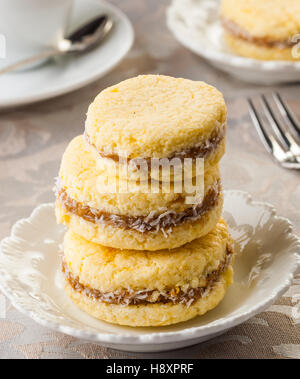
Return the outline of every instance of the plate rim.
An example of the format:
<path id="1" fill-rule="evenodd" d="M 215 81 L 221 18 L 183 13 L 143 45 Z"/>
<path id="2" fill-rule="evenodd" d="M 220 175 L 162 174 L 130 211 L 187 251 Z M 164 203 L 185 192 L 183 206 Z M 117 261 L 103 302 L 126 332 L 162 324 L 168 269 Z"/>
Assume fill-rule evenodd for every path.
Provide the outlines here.
<path id="1" fill-rule="evenodd" d="M 268 209 L 274 218 L 288 226 L 288 233 L 291 244 L 295 244 L 294 259 L 293 267 L 289 274 L 277 289 L 271 293 L 267 299 L 261 301 L 247 311 L 240 315 L 232 316 L 228 318 L 215 321 L 209 325 L 202 325 L 171 332 L 159 332 L 147 333 L 139 335 L 132 335 L 126 332 L 123 334 L 114 334 L 102 332 L 90 332 L 53 322 L 40 317 L 36 313 L 27 310 L 22 307 L 13 296 L 8 286 L 0 280 L 0 289 L 8 298 L 16 309 L 23 314 L 30 317 L 36 322 L 41 325 L 56 331 L 70 335 L 74 337 L 94 342 L 98 342 L 107 343 L 115 345 L 138 345 L 142 344 L 150 345 L 154 343 L 166 344 L 174 342 L 188 341 L 215 334 L 229 329 L 240 324 L 266 309 L 276 301 L 290 286 L 295 276 L 300 270 L 300 240 L 298 236 L 294 234 L 291 222 L 286 218 L 277 215 L 275 207 L 267 202 L 255 201 L 250 194 L 244 191 L 236 190 L 227 190 L 223 193 L 230 195 L 242 196 L 248 205 L 259 206 Z M 54 208 L 54 203 L 42 203 L 34 209 L 29 217 L 20 219 L 13 225 L 10 236 L 3 239 L 0 245 L 0 254 L 2 254 L 3 245 L 11 240 L 14 236 L 16 231 L 22 223 L 30 221 L 42 208 Z M 214 325 L 217 321 L 218 325 Z"/>
<path id="2" fill-rule="evenodd" d="M 16 100 L 13 99 L 4 101 L 0 101 L 0 110 L 9 109 L 9 108 L 23 106 L 37 103 L 70 93 L 84 87 L 105 76 L 109 72 L 115 68 L 124 58 L 128 53 L 132 47 L 135 39 L 135 34 L 133 26 L 131 22 L 125 13 L 120 9 L 114 5 L 109 3 L 105 0 L 101 0 L 100 2 L 104 7 L 108 9 L 113 13 L 117 15 L 127 27 L 129 32 L 129 36 L 128 40 L 125 45 L 124 51 L 122 55 L 110 66 L 103 70 L 97 72 L 85 79 L 84 78 L 75 83 L 74 84 L 47 92 L 41 95 L 35 95 L 27 97 L 23 97 Z M 97 2 L 97 0 L 88 0 L 90 1 Z"/>

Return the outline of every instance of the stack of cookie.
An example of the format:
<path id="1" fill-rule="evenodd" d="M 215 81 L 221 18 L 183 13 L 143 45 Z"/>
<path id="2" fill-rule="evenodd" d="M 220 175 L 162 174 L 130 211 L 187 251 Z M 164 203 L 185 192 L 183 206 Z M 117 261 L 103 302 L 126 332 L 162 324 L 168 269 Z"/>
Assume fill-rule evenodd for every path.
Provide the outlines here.
<path id="1" fill-rule="evenodd" d="M 66 279 L 66 292 L 79 307 L 96 318 L 117 324 L 135 326 L 152 326 L 174 324 L 202 314 L 215 307 L 222 299 L 233 277 L 231 240 L 225 221 L 220 219 L 223 205 L 223 197 L 218 164 L 225 151 L 226 105 L 220 92 L 205 83 L 156 75 L 146 75 L 130 79 L 101 92 L 89 108 L 84 134 L 75 138 L 68 146 L 62 160 L 57 190 L 56 213 L 58 222 L 69 227 L 64 240 L 63 272 Z M 162 162 L 171 162 L 171 168 L 165 172 Z M 184 178 L 190 178 L 193 185 L 185 186 Z M 185 170 L 181 176 L 178 167 Z"/>

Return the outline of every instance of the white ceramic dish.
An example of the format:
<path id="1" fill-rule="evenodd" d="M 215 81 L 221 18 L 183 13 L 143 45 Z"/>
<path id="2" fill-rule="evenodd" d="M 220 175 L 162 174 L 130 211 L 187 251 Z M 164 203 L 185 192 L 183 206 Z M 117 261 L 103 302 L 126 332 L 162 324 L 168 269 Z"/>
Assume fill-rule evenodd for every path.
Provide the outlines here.
<path id="1" fill-rule="evenodd" d="M 180 43 L 198 55 L 208 60 L 211 64 L 219 69 L 244 81 L 259 84 L 269 85 L 287 82 L 293 82 L 300 81 L 300 62 L 272 61 L 261 61 L 242 57 L 235 55 L 227 49 L 223 40 L 223 32 L 219 17 L 219 0 L 173 0 L 167 11 L 167 23 L 169 28 Z"/>
<path id="2" fill-rule="evenodd" d="M 252 201 L 248 194 L 237 191 L 227 191 L 225 195 L 224 216 L 228 223 L 236 244 L 237 257 L 235 263 L 235 282 L 230 288 L 223 301 L 218 307 L 201 317 L 169 327 L 149 328 L 133 328 L 114 325 L 96 320 L 81 311 L 68 299 L 63 290 L 63 280 L 60 270 L 59 246 L 65 229 L 56 224 L 53 204 L 44 204 L 35 209 L 30 217 L 19 221 L 13 228 L 11 236 L 2 241 L 0 257 L 0 287 L 18 310 L 32 318 L 37 322 L 54 330 L 116 349 L 140 352 L 154 352 L 175 349 L 195 344 L 210 339 L 243 322 L 270 306 L 275 300 L 287 290 L 300 264 L 300 241 L 291 232 L 289 220 L 276 216 L 273 206 Z"/>
<path id="3" fill-rule="evenodd" d="M 116 7 L 103 1 L 95 0 L 74 0 L 74 4 L 69 29 L 73 30 L 86 21 L 100 14 L 105 13 L 111 15 L 115 23 L 113 29 L 110 34 L 100 46 L 89 52 L 79 55 L 60 58 L 50 61 L 33 69 L 22 71 L 0 76 L 0 108 L 23 105 L 52 98 L 72 91 L 80 88 L 100 78 L 116 66 L 129 51 L 134 41 L 134 32 L 130 22 L 126 16 Z"/>

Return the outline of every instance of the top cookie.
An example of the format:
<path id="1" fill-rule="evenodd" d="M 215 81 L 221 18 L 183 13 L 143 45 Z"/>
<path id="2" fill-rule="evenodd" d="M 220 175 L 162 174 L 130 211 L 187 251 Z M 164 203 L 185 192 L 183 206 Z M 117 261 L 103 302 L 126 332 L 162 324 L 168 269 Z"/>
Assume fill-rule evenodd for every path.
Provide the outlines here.
<path id="1" fill-rule="evenodd" d="M 124 81 L 101 92 L 90 106 L 88 111 L 85 130 L 87 139 L 103 158 L 111 158 L 115 160 L 119 158 L 170 158 L 178 155 L 182 155 L 195 157 L 196 150 L 203 151 L 208 144 L 215 145 L 224 137 L 224 129 L 226 121 L 226 107 L 223 96 L 219 91 L 203 82 L 158 75 L 143 75 Z"/>
<path id="2" fill-rule="evenodd" d="M 290 38 L 300 32 L 300 0 L 222 0 L 221 7 L 221 14 L 226 23 L 230 22 L 234 23 L 227 26 L 232 29 L 235 26 L 242 28 L 236 32 L 246 34 L 250 37 L 259 38 L 264 38 L 265 42 L 270 44 L 283 43 L 289 42 Z"/>

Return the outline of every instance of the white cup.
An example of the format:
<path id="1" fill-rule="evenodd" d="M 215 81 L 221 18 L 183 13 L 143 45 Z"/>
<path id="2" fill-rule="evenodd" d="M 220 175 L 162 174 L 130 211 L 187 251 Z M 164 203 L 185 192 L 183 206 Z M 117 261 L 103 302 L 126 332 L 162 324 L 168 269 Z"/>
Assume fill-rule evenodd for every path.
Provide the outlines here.
<path id="1" fill-rule="evenodd" d="M 0 0 L 0 40 L 2 53 L 0 59 L 0 67 L 4 67 L 11 64 L 43 52 L 56 45 L 60 39 L 64 37 L 69 20 L 73 0 Z"/>

